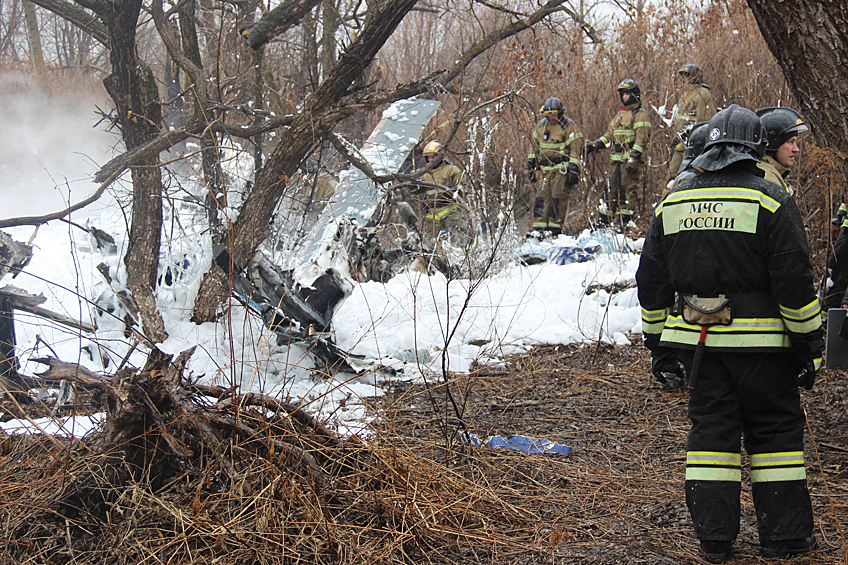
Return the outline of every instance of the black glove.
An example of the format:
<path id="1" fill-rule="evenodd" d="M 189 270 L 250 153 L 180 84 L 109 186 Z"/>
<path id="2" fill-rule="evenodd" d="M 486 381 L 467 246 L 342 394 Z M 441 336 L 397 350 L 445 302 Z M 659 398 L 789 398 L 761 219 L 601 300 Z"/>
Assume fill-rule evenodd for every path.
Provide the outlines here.
<path id="1" fill-rule="evenodd" d="M 579 179 L 579 169 L 578 165 L 574 163 L 570 163 L 568 166 L 564 181 L 566 185 L 574 185 L 578 183 Z"/>
<path id="2" fill-rule="evenodd" d="M 532 158 L 528 158 L 527 167 L 528 167 L 528 171 L 534 171 L 538 168 L 537 165 L 537 159 L 534 157 L 530 157 Z"/>
<path id="3" fill-rule="evenodd" d="M 528 174 L 528 178 L 531 184 L 532 183 L 536 183 L 537 181 L 536 171 L 535 170 L 531 170 Z"/>
<path id="4" fill-rule="evenodd" d="M 587 144 L 586 149 L 587 154 L 590 154 L 606 146 L 601 140 L 595 140 Z"/>
<path id="5" fill-rule="evenodd" d="M 635 149 L 631 151 L 630 158 L 635 160 L 637 161 L 641 161 L 642 156 L 642 152 L 639 149 Z"/>
<path id="6" fill-rule="evenodd" d="M 670 378 L 683 379 L 683 371 L 672 349 L 665 347 L 658 346 L 652 351 L 651 362 L 651 372 L 658 382 L 665 383 Z"/>
<path id="7" fill-rule="evenodd" d="M 807 391 L 812 389 L 816 378 L 817 370 L 813 359 L 808 360 L 803 362 L 802 372 L 796 379 L 796 386 L 805 388 Z"/>

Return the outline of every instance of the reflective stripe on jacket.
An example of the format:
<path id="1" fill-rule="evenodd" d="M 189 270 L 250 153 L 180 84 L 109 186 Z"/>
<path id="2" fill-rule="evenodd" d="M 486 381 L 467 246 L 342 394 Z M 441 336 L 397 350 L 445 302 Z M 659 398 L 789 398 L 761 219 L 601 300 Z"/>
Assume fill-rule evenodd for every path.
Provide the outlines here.
<path id="1" fill-rule="evenodd" d="M 708 349 L 762 351 L 794 347 L 807 350 L 822 338 L 820 310 L 815 292 L 806 236 L 801 216 L 794 201 L 784 189 L 764 180 L 752 161 L 745 161 L 716 172 L 706 172 L 675 187 L 658 205 L 649 228 L 636 277 L 646 345 L 695 348 L 702 327 L 682 320 L 677 302 L 681 294 L 709 297 L 724 295 L 730 298 L 748 296 L 766 297 L 746 305 L 738 299 L 730 326 L 709 326 L 705 344 Z"/>
<path id="2" fill-rule="evenodd" d="M 614 161 L 626 161 L 629 157 L 632 150 L 637 150 L 644 155 L 650 135 L 651 124 L 647 113 L 638 103 L 621 108 L 611 121 L 606 132 L 600 139 L 606 147 L 611 147 L 610 159 Z"/>
<path id="3" fill-rule="evenodd" d="M 531 136 L 531 151 L 528 155 L 528 159 L 536 159 L 537 165 L 542 171 L 557 170 L 565 171 L 570 163 L 580 166 L 581 162 L 580 158 L 583 144 L 583 135 L 577 127 L 574 121 L 564 116 L 561 122 L 549 122 L 548 118 L 543 118 L 537 125 Z"/>

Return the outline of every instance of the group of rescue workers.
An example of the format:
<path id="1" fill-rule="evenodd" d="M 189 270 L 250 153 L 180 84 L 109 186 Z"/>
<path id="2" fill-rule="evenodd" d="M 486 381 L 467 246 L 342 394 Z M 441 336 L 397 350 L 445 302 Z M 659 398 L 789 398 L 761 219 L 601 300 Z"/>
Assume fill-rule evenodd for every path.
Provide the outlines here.
<path id="1" fill-rule="evenodd" d="M 761 552 L 768 557 L 789 557 L 815 548 L 812 507 L 807 487 L 803 449 L 805 418 L 798 388 L 811 389 L 821 365 L 824 342 L 820 302 L 815 290 L 805 225 L 786 179 L 799 151 L 799 135 L 809 129 L 797 111 L 781 106 L 754 111 L 733 104 L 718 113 L 699 66 L 689 63 L 679 70 L 683 84 L 673 125 L 676 131 L 663 198 L 654 209 L 636 276 L 645 346 L 651 351 L 651 372 L 666 390 L 688 385 L 690 429 L 687 445 L 685 497 L 706 561 L 722 564 L 732 558 L 732 544 L 739 532 L 742 471 L 741 441 L 750 459 L 752 488 Z M 568 198 L 579 180 L 584 141 L 582 134 L 557 97 L 548 97 L 541 109 L 542 118 L 532 131 L 528 178 L 535 186 L 531 235 L 559 235 L 566 223 Z M 617 85 L 622 105 L 601 137 L 585 144 L 586 154 L 610 148 L 607 197 L 598 210 L 600 224 L 626 227 L 633 218 L 636 195 L 651 127 L 637 82 L 628 78 Z M 843 205 L 833 222 L 839 233 L 828 267 L 827 293 L 820 298 L 827 307 L 848 307 L 848 209 Z M 444 160 L 423 178 L 433 183 L 428 220 L 435 230 L 444 229 L 455 211 L 453 195 L 464 193 L 458 168 Z M 442 147 L 432 142 L 425 151 L 429 161 Z"/>

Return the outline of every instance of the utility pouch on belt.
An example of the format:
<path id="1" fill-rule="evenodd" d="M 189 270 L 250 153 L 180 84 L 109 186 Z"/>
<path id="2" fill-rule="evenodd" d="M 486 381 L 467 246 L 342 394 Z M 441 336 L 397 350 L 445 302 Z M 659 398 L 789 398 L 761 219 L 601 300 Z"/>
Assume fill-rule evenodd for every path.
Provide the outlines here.
<path id="1" fill-rule="evenodd" d="M 681 294 L 679 297 L 681 301 L 680 308 L 684 321 L 690 324 L 701 326 L 728 325 L 732 324 L 732 311 L 731 309 L 732 301 L 724 295 L 720 295 L 716 297 L 700 297 L 696 295 L 689 295 Z"/>

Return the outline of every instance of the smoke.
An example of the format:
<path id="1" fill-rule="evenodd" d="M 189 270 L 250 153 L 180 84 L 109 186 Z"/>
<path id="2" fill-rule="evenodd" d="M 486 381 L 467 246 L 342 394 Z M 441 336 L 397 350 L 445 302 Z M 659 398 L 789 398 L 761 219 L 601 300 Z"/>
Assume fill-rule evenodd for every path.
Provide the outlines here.
<path id="1" fill-rule="evenodd" d="M 93 173 L 112 156 L 118 137 L 104 131 L 104 126 L 93 127 L 99 118 L 95 114 L 95 100 L 59 98 L 41 94 L 32 77 L 16 74 L 0 74 L 0 185 L 0 192 L 3 196 L 0 208 L 0 218 L 40 215 L 60 210 L 89 196 L 97 187 L 92 181 Z"/>

